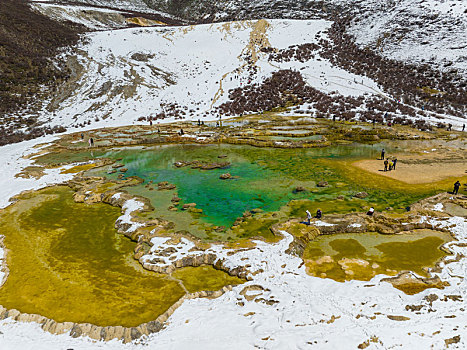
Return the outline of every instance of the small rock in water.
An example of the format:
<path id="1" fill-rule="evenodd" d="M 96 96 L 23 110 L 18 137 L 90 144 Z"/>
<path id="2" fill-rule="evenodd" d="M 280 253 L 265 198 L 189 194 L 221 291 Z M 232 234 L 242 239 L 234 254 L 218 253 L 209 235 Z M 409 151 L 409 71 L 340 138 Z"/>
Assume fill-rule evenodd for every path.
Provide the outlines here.
<path id="1" fill-rule="evenodd" d="M 158 185 L 158 190 L 171 190 L 176 188 L 176 185 L 168 183 L 169 182 L 165 181 L 163 182 L 159 182 Z"/>
<path id="2" fill-rule="evenodd" d="M 320 181 L 319 183 L 318 181 L 317 187 L 326 187 L 328 186 L 328 182 L 326 181 Z"/>
<path id="3" fill-rule="evenodd" d="M 307 190 L 303 187 L 301 186 L 299 186 L 297 187 L 293 190 L 293 193 L 304 192 Z"/>
<path id="4" fill-rule="evenodd" d="M 360 192 L 359 192 L 355 194 L 355 197 L 362 199 L 368 197 L 368 193 L 364 191 Z"/>
<path id="5" fill-rule="evenodd" d="M 221 174 L 219 178 L 223 180 L 229 179 L 231 178 L 231 174 L 229 173 L 223 173 L 225 174 Z"/>

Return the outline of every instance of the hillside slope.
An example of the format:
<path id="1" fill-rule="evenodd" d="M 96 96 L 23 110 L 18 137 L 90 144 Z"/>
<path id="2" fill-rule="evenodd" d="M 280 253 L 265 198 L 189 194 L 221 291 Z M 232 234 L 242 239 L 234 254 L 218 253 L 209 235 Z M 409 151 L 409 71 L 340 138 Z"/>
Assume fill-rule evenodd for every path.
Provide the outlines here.
<path id="1" fill-rule="evenodd" d="M 326 36 L 325 32 L 332 23 L 323 20 L 303 21 L 260 20 L 185 27 L 131 29 L 90 34 L 88 43 L 80 49 L 78 58 L 69 58 L 68 63 L 74 74 L 72 79 L 49 104 L 48 109 L 52 114 L 44 111 L 44 118 L 50 118 L 50 122 L 66 126 L 82 126 L 91 122 L 96 125 L 120 124 L 149 118 L 162 120 L 212 118 L 220 114 L 217 107 L 230 100 L 229 90 L 253 84 L 260 84 L 275 72 L 292 69 L 299 70 L 309 86 L 326 94 L 334 91 L 342 96 L 360 96 L 364 94 L 382 94 L 377 85 L 369 79 L 348 72 L 335 66 L 317 54 L 302 59 L 293 57 L 283 61 L 271 56 L 270 51 L 286 50 L 289 46 L 316 43 Z"/>
<path id="2" fill-rule="evenodd" d="M 30 112 L 38 105 L 37 101 L 51 93 L 60 82 L 66 79 L 68 73 L 64 67 L 57 62 L 53 64 L 52 60 L 56 55 L 67 47 L 76 44 L 79 39 L 78 33 L 82 32 L 84 28 L 70 23 L 59 23 L 31 10 L 25 0 L 2 0 L 0 8 L 0 144 L 5 143 L 6 139 L 11 137 L 14 132 L 20 129 L 30 130 L 27 133 L 34 133 L 33 129 L 38 127 L 35 117 L 20 112 L 25 109 Z M 45 132 L 42 129 L 39 133 Z"/>
<path id="3" fill-rule="evenodd" d="M 148 7 L 156 7 L 155 3 L 139 0 L 112 2 L 105 0 L 82 0 L 68 2 L 60 1 L 33 2 L 34 16 L 44 14 L 54 19 L 51 23 L 70 28 L 70 21 L 86 25 L 87 33 L 75 51 L 55 58 L 56 66 L 66 71 L 66 82 L 56 81 L 57 90 L 44 95 L 34 95 L 37 91 L 29 92 L 42 107 L 38 117 L 23 105 L 25 118 L 20 119 L 10 114 L 2 120 L 3 143 L 20 140 L 45 133 L 26 126 L 39 125 L 81 128 L 88 126 L 120 125 L 151 120 L 170 121 L 177 119 L 210 119 L 295 106 L 296 113 L 320 117 L 336 117 L 340 119 L 411 124 L 423 129 L 450 124 L 461 125 L 466 122 L 467 104 L 466 46 L 463 42 L 465 27 L 465 4 L 456 0 L 445 1 L 442 6 L 431 1 L 404 0 L 399 2 L 350 0 L 314 1 L 290 5 L 289 1 L 266 2 L 257 0 L 242 5 L 236 0 L 225 2 L 182 2 L 162 1 L 159 9 L 171 12 L 171 17 Z M 270 17 L 327 18 L 308 20 L 252 20 L 180 27 L 169 26 L 182 21 L 216 21 L 228 18 L 254 18 L 261 15 Z M 114 28 L 149 25 L 157 26 L 119 30 Z M 167 23 L 158 22 L 156 18 L 163 18 Z"/>

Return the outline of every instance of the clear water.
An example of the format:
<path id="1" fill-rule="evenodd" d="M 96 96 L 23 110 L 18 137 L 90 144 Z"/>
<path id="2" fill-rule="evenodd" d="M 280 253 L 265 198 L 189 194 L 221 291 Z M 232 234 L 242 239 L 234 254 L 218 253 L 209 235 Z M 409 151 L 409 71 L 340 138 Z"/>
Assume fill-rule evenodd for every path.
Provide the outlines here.
<path id="1" fill-rule="evenodd" d="M 217 290 L 226 285 L 243 283 L 240 279 L 210 267 L 180 269 L 173 277 L 144 270 L 132 256 L 136 244 L 117 232 L 114 227 L 115 221 L 120 214 L 119 208 L 100 203 L 91 205 L 73 202 L 72 189 L 63 186 L 47 188 L 24 196 L 17 202 L 0 213 L 5 246 L 8 250 L 7 261 L 9 276 L 0 290 L 0 305 L 26 313 L 39 314 L 60 322 L 68 321 L 81 323 L 86 322 L 101 326 L 118 325 L 130 327 L 156 319 L 185 294 L 183 286 L 190 291 Z"/>
<path id="2" fill-rule="evenodd" d="M 309 200 L 304 202 L 294 201 L 289 214 L 293 216 L 300 216 L 305 209 L 299 205 L 312 206 L 318 204 L 330 212 L 359 211 L 362 205 L 371 205 L 380 210 L 388 206 L 396 208 L 404 208 L 425 195 L 433 193 L 433 188 L 418 189 L 414 187 L 398 185 L 393 187 L 391 180 L 385 180 L 385 184 L 373 183 L 373 177 L 366 174 L 358 173 L 359 180 L 349 176 L 345 162 L 353 159 L 364 158 L 377 158 L 382 145 L 369 145 L 352 144 L 316 149 L 281 149 L 226 145 L 169 145 L 146 148 L 125 148 L 108 151 L 100 156 L 119 160 L 128 170 L 124 176 L 137 176 L 145 180 L 144 184 L 126 189 L 130 192 L 149 198 L 156 209 L 155 216 L 165 218 L 180 224 L 180 229 L 185 230 L 205 224 L 230 227 L 234 221 L 246 211 L 259 208 L 267 212 L 276 212 L 293 200 Z M 172 164 L 182 160 L 187 161 L 198 160 L 209 162 L 221 162 L 227 161 L 232 164 L 226 169 L 202 170 L 187 167 L 177 168 Z M 179 211 L 175 212 L 169 211 L 170 200 L 176 193 L 182 200 L 181 204 L 194 202 L 204 213 L 194 215 Z M 167 181 L 176 185 L 177 189 L 171 192 L 158 191 L 156 185 L 147 185 L 151 181 L 155 183 Z M 107 175 L 107 167 L 89 171 L 89 175 L 95 175 L 116 178 L 117 174 Z M 364 200 L 351 198 L 358 191 L 366 191 L 370 195 Z M 228 180 L 220 180 L 219 176 L 227 171 L 236 178 Z M 316 187 L 316 182 L 327 180 L 330 186 L 324 188 Z M 295 193 L 292 191 L 298 186 L 304 186 L 308 191 Z M 344 195 L 346 200 L 336 203 L 337 195 Z M 227 156 L 220 159 L 219 155 Z"/>

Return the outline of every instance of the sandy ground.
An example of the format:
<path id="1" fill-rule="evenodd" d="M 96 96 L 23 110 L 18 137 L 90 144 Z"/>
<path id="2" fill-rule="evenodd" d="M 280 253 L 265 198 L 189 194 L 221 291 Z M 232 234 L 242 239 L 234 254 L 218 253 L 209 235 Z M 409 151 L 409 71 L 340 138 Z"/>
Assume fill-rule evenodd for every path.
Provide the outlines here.
<path id="1" fill-rule="evenodd" d="M 404 157 L 397 157 L 396 170 L 384 172 L 384 164 L 382 160 L 371 159 L 354 162 L 353 165 L 361 169 L 377 174 L 401 181 L 410 184 L 417 184 L 435 182 L 451 177 L 463 177 L 467 175 L 467 163 L 465 160 L 456 162 L 452 160 L 445 160 L 427 157 L 418 156 Z"/>

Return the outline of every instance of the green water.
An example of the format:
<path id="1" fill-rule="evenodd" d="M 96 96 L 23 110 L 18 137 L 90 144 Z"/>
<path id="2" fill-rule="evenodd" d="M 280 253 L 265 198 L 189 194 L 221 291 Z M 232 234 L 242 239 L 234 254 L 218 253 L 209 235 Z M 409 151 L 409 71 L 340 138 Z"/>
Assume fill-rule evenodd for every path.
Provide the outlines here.
<path id="1" fill-rule="evenodd" d="M 426 277 L 425 267 L 431 267 L 447 254 L 440 249 L 441 245 L 452 240 L 451 236 L 447 233 L 429 230 L 417 230 L 412 233 L 400 235 L 383 235 L 371 232 L 363 233 L 345 234 L 323 235 L 308 243 L 303 255 L 307 268 L 308 273 L 315 276 L 331 278 L 340 281 L 353 279 L 368 280 L 378 274 L 394 275 L 402 271 L 411 271 Z"/>
<path id="2" fill-rule="evenodd" d="M 221 145 L 168 145 L 149 147 L 123 147 L 106 151 L 69 152 L 61 154 L 48 154 L 39 159 L 39 163 L 56 163 L 83 160 L 95 157 L 103 157 L 118 160 L 129 170 L 123 176 L 138 176 L 144 180 L 143 184 L 125 189 L 130 193 L 149 198 L 156 211 L 151 214 L 145 214 L 147 218 L 159 217 L 176 223 L 175 231 L 187 231 L 206 239 L 206 228 L 217 226 L 228 228 L 245 212 L 257 208 L 269 213 L 281 211 L 284 216 L 303 217 L 306 209 L 314 211 L 319 208 L 325 213 L 339 213 L 365 211 L 364 207 L 374 206 L 377 211 L 390 206 L 401 212 L 412 203 L 437 191 L 435 186 L 412 186 L 356 170 L 347 164 L 353 160 L 377 158 L 382 147 L 391 152 L 390 144 L 347 144 L 323 148 L 301 149 L 281 149 L 219 144 Z M 173 164 L 177 161 L 190 161 L 195 160 L 207 162 L 231 162 L 230 166 L 225 169 L 201 170 L 188 167 L 176 168 Z M 169 211 L 174 194 L 181 198 L 179 208 L 185 203 L 196 203 L 196 208 L 201 209 L 202 214 L 183 211 Z M 88 174 L 116 179 L 119 173 L 107 175 L 108 167 L 90 170 Z M 158 191 L 154 183 L 167 181 L 178 186 L 174 191 Z M 365 191 L 370 195 L 364 199 L 355 198 L 354 193 Z M 219 175 L 230 172 L 234 179 L 220 180 Z M 218 233 L 216 239 L 235 238 L 227 233 Z M 329 187 L 317 187 L 316 183 L 323 180 L 329 183 Z M 305 187 L 306 191 L 294 193 L 294 189 L 299 186 Z M 335 200 L 339 196 L 343 196 L 342 200 Z M 218 159 L 219 154 L 226 157 Z M 242 237 L 249 236 L 242 233 Z"/>
<path id="3" fill-rule="evenodd" d="M 16 309 L 22 312 L 42 315 L 60 322 L 68 321 L 81 323 L 86 322 L 101 326 L 119 325 L 130 327 L 154 320 L 185 294 L 182 284 L 189 290 L 216 290 L 225 285 L 242 283 L 239 279 L 209 267 L 180 269 L 175 278 L 145 270 L 133 258 L 134 242 L 116 232 L 114 224 L 120 213 L 120 209 L 104 204 L 89 205 L 76 203 L 72 200 L 73 191 L 66 187 L 52 187 L 26 196 L 0 213 L 4 243 L 7 249 L 7 261 L 9 276 L 0 291 L 0 304 L 9 309 Z"/>
<path id="4" fill-rule="evenodd" d="M 146 181 L 138 188 L 130 188 L 130 192 L 150 198 L 155 208 L 170 204 L 168 196 L 155 189 L 151 191 L 144 186 L 150 181 L 156 182 L 167 181 L 177 186 L 177 193 L 184 203 L 196 202 L 198 208 L 203 209 L 203 214 L 199 219 L 210 224 L 229 227 L 243 212 L 256 208 L 271 212 L 278 210 L 292 200 L 308 199 L 314 203 L 329 203 L 329 212 L 335 206 L 335 212 L 359 210 L 362 205 L 369 204 L 383 210 L 386 206 L 404 207 L 426 194 L 407 191 L 403 193 L 380 188 L 364 181 L 357 183 L 346 178 L 346 171 L 323 161 L 333 160 L 337 163 L 341 160 L 364 158 L 376 158 L 382 145 L 346 145 L 315 149 L 288 149 L 258 148 L 246 146 L 218 145 L 201 146 L 197 145 L 169 145 L 142 149 L 130 149 L 114 150 L 102 155 L 113 159 L 120 159 L 127 169 L 125 176 L 138 176 Z M 201 170 L 188 167 L 176 168 L 173 163 L 182 160 L 199 160 L 209 162 L 221 162 L 227 161 L 232 164 L 226 169 Z M 352 199 L 352 194 L 365 190 L 371 195 L 365 200 Z M 107 176 L 115 178 L 116 174 L 106 175 L 107 168 L 90 171 L 89 174 Z M 220 180 L 218 176 L 227 172 L 238 178 L 227 180 Z M 331 186 L 323 188 L 316 187 L 316 183 L 325 179 Z M 293 193 L 293 189 L 299 186 L 307 188 L 306 192 Z M 344 195 L 346 200 L 335 205 L 337 195 Z M 219 159 L 219 154 L 227 157 Z M 292 215 L 302 215 L 298 211 Z"/>

